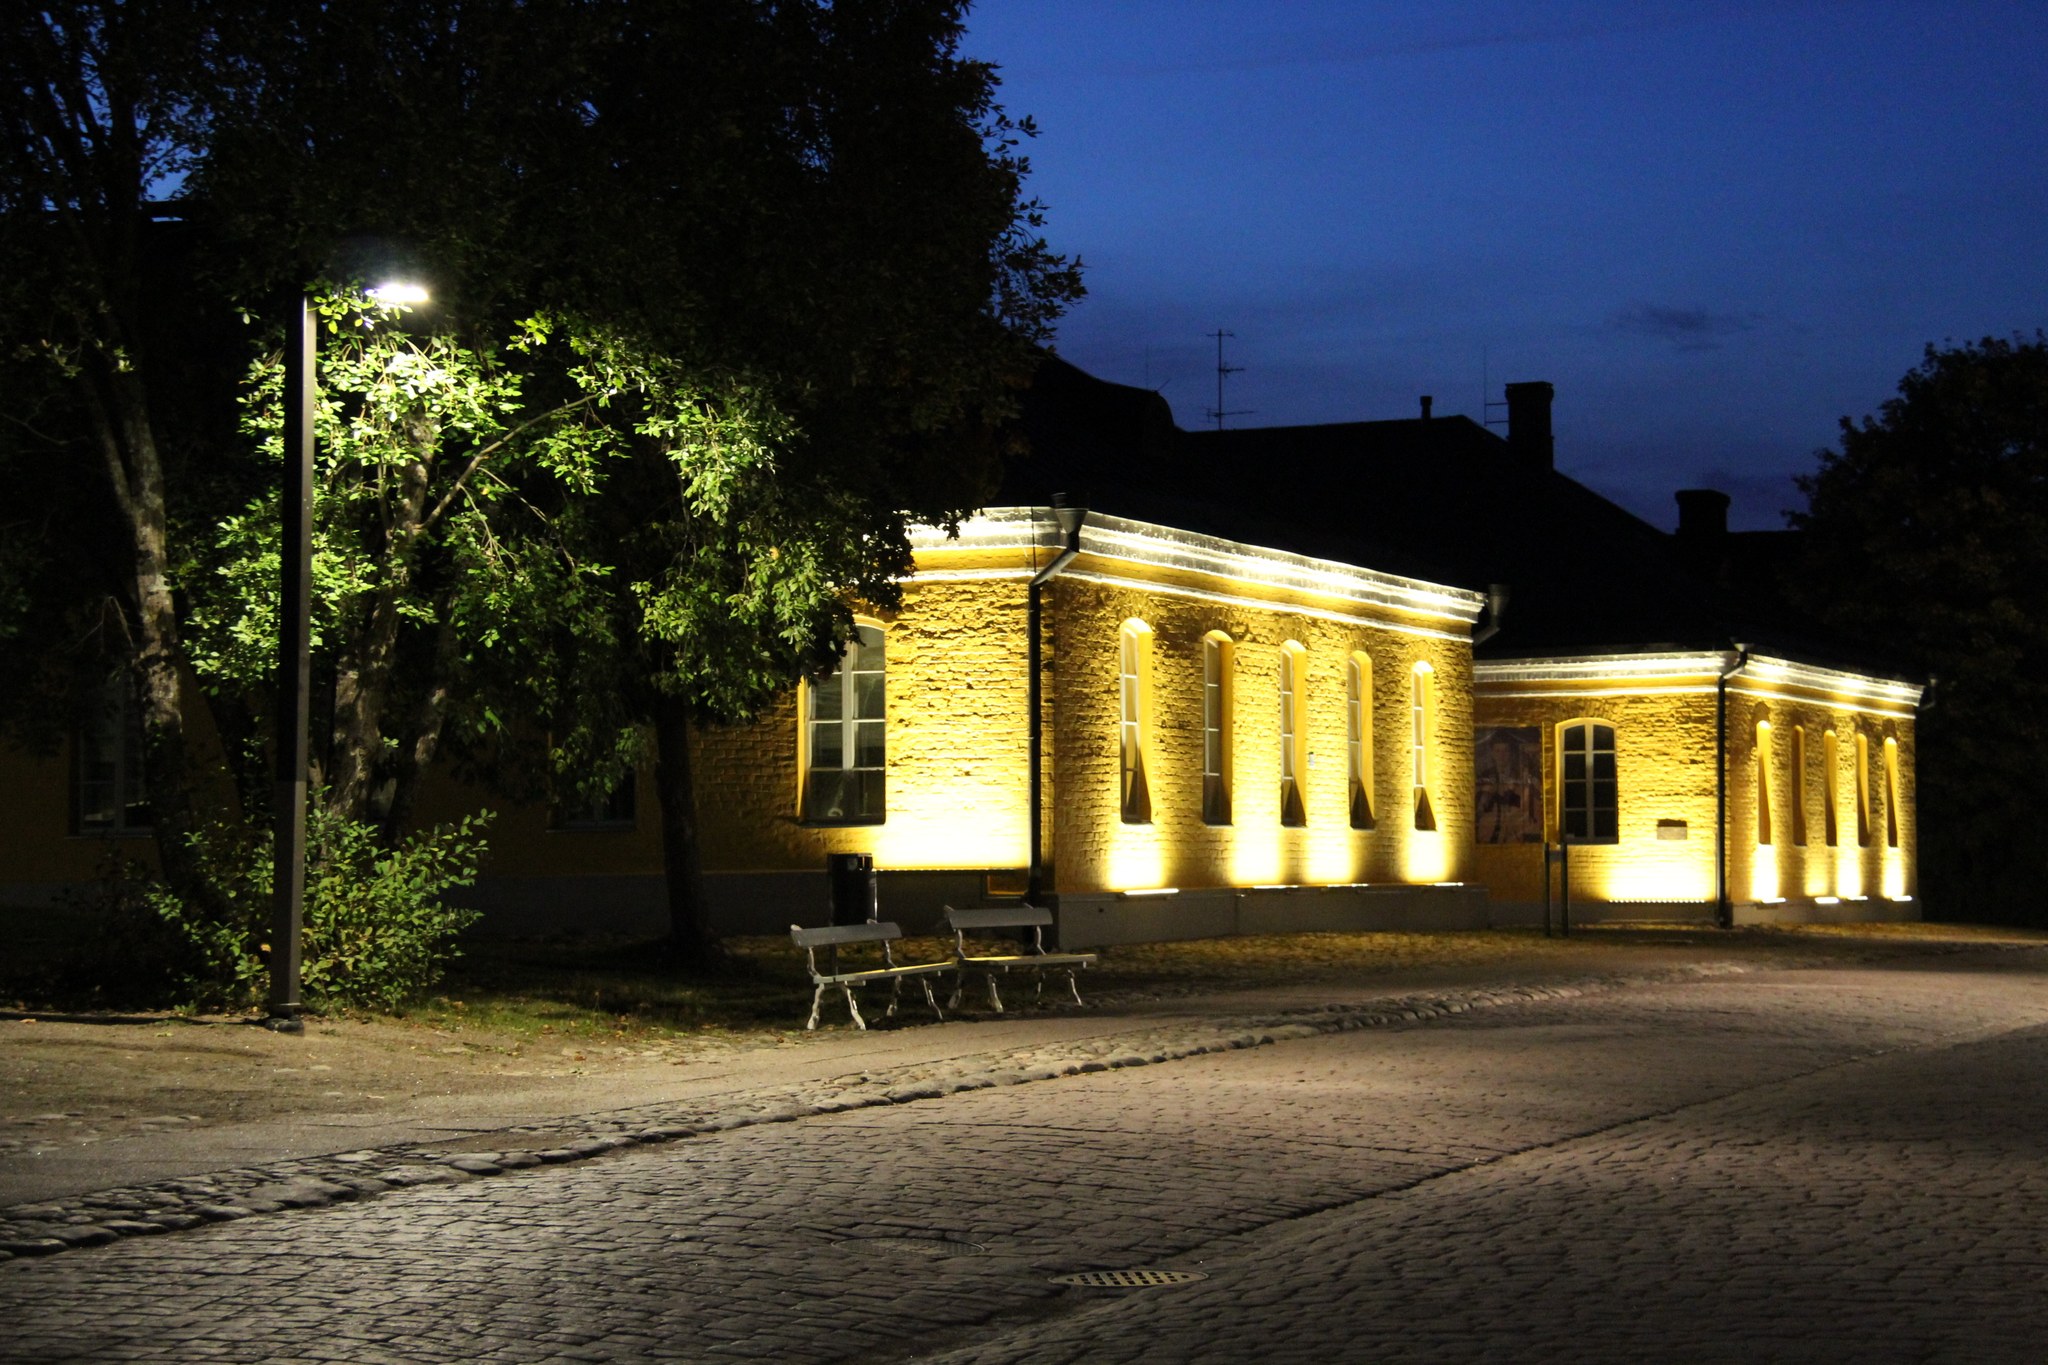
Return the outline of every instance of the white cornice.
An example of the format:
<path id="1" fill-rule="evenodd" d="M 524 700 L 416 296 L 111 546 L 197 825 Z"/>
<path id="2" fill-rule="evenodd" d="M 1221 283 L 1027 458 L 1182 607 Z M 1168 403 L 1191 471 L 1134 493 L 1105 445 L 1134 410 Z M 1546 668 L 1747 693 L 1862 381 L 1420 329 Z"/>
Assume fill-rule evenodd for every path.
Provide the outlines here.
<path id="1" fill-rule="evenodd" d="M 1923 690 L 1920 685 L 1767 656 L 1751 655 L 1737 667 L 1740 656 L 1734 652 L 1688 652 L 1588 655 L 1506 661 L 1480 661 L 1475 664 L 1475 685 L 1503 684 L 1570 683 L 1635 685 L 1729 675 L 1733 692 L 1763 696 L 1741 683 L 1771 683 L 1813 690 L 1847 702 L 1863 702 L 1910 709 L 1918 706 Z"/>
<path id="2" fill-rule="evenodd" d="M 1082 553 L 1100 562 L 1092 577 L 1113 582 L 1104 565 L 1118 563 L 1185 571 L 1223 579 L 1239 587 L 1250 585 L 1430 617 L 1468 627 L 1485 607 L 1481 593 L 1346 564 L 1096 513 L 1090 515 L 1081 534 Z M 989 552 L 1028 549 L 1056 552 L 1063 544 L 1056 524 L 1047 509 L 991 508 L 962 523 L 956 538 L 937 528 L 914 528 L 910 539 L 914 551 L 968 550 Z M 940 570 L 916 575 L 935 580 L 958 571 Z"/>

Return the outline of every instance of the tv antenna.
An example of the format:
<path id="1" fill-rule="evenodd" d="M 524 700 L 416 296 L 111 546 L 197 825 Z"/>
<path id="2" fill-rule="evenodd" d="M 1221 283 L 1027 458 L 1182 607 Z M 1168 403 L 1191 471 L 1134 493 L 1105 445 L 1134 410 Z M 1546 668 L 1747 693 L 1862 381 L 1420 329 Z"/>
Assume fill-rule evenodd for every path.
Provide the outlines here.
<path id="1" fill-rule="evenodd" d="M 1507 416 L 1496 416 L 1497 412 L 1503 414 L 1509 405 L 1503 400 L 1497 401 L 1490 399 L 1490 356 L 1488 348 L 1482 346 L 1482 375 L 1481 398 L 1482 424 L 1487 428 L 1508 426 Z"/>
<path id="2" fill-rule="evenodd" d="M 1234 338 L 1234 334 L 1219 328 L 1215 333 L 1207 334 L 1215 339 L 1217 347 L 1217 398 L 1215 407 L 1206 411 L 1206 416 L 1214 421 L 1219 432 L 1223 430 L 1225 417 L 1239 415 L 1250 415 L 1255 410 L 1227 410 L 1224 405 L 1224 387 L 1226 376 L 1242 371 L 1243 367 L 1226 365 L 1224 359 L 1223 342 L 1225 338 Z"/>

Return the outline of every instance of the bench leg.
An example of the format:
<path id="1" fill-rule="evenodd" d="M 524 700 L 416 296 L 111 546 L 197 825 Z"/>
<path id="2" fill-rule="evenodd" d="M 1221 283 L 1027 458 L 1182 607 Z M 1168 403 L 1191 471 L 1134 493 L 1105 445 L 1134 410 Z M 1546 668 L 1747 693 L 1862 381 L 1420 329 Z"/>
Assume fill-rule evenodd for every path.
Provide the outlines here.
<path id="1" fill-rule="evenodd" d="M 890 1002 L 884 1016 L 890 1018 L 895 1017 L 900 1001 L 902 977 L 897 977 L 892 980 L 892 988 Z"/>
<path id="2" fill-rule="evenodd" d="M 994 972 L 990 971 L 986 975 L 986 979 L 990 1001 L 994 1012 L 1001 1013 L 1005 1011 L 1000 1000 Z"/>
<path id="3" fill-rule="evenodd" d="M 1069 987 L 1074 1000 L 1077 1005 L 1084 1005 L 1085 1003 L 1079 995 L 1078 990 L 1075 970 L 1070 968 L 1067 972 Z"/>
<path id="4" fill-rule="evenodd" d="M 920 976 L 918 980 L 924 992 L 928 1004 L 941 1023 L 944 1021 L 944 1016 L 937 1003 L 932 990 L 929 976 Z"/>
<path id="5" fill-rule="evenodd" d="M 868 1027 L 861 1015 L 851 985 L 841 986 L 849 1008 L 853 1023 L 861 1030 L 865 1031 Z"/>
<path id="6" fill-rule="evenodd" d="M 806 1027 L 806 1031 L 814 1031 L 817 1027 L 820 1015 L 823 996 L 827 988 L 822 982 L 815 987 L 812 1007 Z"/>
<path id="7" fill-rule="evenodd" d="M 958 1010 L 962 1001 L 964 990 L 964 968 L 955 970 L 954 988 L 946 1007 Z"/>

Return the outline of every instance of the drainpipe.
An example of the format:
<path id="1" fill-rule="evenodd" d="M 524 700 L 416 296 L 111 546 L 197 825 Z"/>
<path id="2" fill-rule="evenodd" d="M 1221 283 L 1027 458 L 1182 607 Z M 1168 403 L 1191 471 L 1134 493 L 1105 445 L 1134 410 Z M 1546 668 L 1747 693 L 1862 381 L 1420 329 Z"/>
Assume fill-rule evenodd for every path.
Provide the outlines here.
<path id="1" fill-rule="evenodd" d="M 1488 584 L 1486 595 L 1487 624 L 1473 634 L 1471 642 L 1475 649 L 1493 637 L 1501 627 L 1501 619 L 1509 601 L 1510 593 L 1508 585 L 1499 583 Z"/>
<path id="2" fill-rule="evenodd" d="M 1734 642 L 1735 659 L 1733 664 L 1721 670 L 1717 677 L 1716 756 L 1717 786 L 1716 864 L 1716 922 L 1724 930 L 1733 929 L 1733 908 L 1728 889 L 1727 868 L 1728 795 L 1727 768 L 1727 681 L 1747 667 L 1750 655 L 1749 645 Z"/>
<path id="3" fill-rule="evenodd" d="M 1042 588 L 1080 553 L 1080 536 L 1087 514 L 1086 506 L 1069 503 L 1067 494 L 1054 494 L 1051 509 L 1066 540 L 1056 557 L 1030 579 L 1027 597 L 1028 768 L 1029 778 L 1029 863 L 1026 899 L 1030 904 L 1040 904 L 1044 895 L 1042 705 Z"/>

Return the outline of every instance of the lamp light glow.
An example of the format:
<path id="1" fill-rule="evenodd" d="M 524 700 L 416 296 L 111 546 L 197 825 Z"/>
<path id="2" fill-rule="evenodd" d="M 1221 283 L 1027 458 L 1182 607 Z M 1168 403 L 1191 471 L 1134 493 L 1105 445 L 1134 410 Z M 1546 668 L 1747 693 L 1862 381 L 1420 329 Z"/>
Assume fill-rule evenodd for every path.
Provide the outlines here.
<path id="1" fill-rule="evenodd" d="M 430 301 L 431 295 L 425 287 L 415 282 L 400 280 L 391 280 L 378 285 L 368 291 L 367 298 L 384 307 L 419 306 Z"/>

